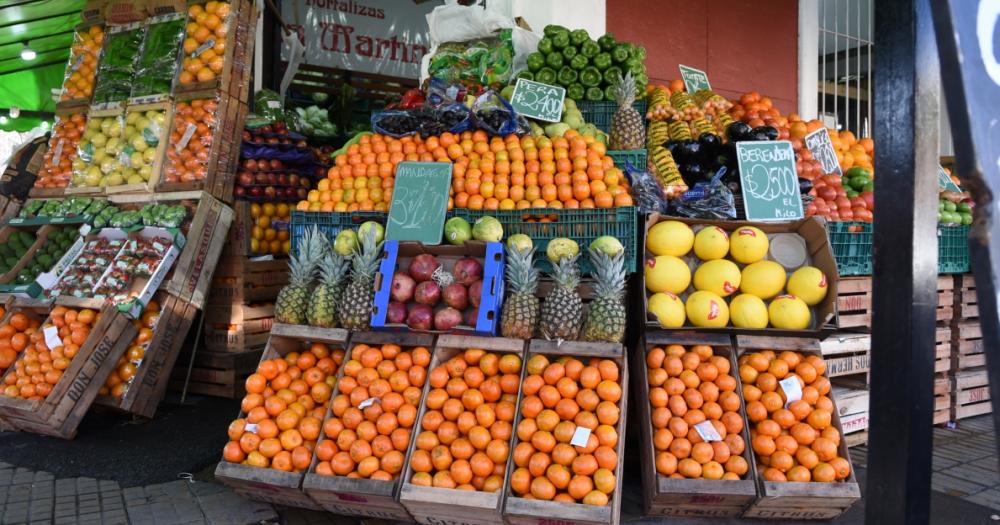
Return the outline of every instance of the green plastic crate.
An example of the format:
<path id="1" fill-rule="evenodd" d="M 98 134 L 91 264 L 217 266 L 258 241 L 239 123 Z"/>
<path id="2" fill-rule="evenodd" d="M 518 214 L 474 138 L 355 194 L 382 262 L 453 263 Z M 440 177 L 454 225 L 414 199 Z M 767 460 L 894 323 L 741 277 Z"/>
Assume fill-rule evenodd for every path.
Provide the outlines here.
<path id="1" fill-rule="evenodd" d="M 317 226 L 332 242 L 340 231 L 346 228 L 357 228 L 361 223 L 372 220 L 385 225 L 387 214 L 383 212 L 365 211 L 347 212 L 308 212 L 296 210 L 292 212 L 291 223 L 291 247 L 292 253 L 296 253 L 298 249 L 298 244 L 308 227 Z"/>
<path id="2" fill-rule="evenodd" d="M 632 164 L 632 168 L 645 171 L 647 163 L 647 149 L 638 149 L 636 150 L 611 150 L 607 151 L 607 155 L 611 156 L 614 160 L 615 166 L 623 171 L 626 171 L 626 161 Z"/>
<path id="3" fill-rule="evenodd" d="M 838 272 L 841 277 L 871 275 L 873 270 L 872 257 L 872 224 L 865 222 L 827 222 L 827 229 L 831 245 L 837 264 Z"/>
<path id="4" fill-rule="evenodd" d="M 490 215 L 498 219 L 503 226 L 505 238 L 518 233 L 528 235 L 534 242 L 536 249 L 536 266 L 544 272 L 551 272 L 552 268 L 544 254 L 549 240 L 562 237 L 573 239 L 580 244 L 581 252 L 585 252 L 590 243 L 598 237 L 608 235 L 618 238 L 625 248 L 625 268 L 629 274 L 637 270 L 637 230 L 638 220 L 636 207 L 617 207 L 594 209 L 540 209 L 536 208 L 513 211 L 503 210 L 480 210 L 458 209 L 454 210 L 454 215 L 464 218 L 474 225 L 475 220 L 485 215 Z M 585 253 L 581 253 L 579 261 L 583 274 L 589 274 L 592 268 Z M 526 222 L 525 217 L 548 217 L 551 222 Z"/>
<path id="5" fill-rule="evenodd" d="M 938 226 L 938 274 L 946 274 L 965 273 L 970 271 L 970 259 L 968 241 L 970 226 L 966 225 L 958 226 Z"/>
<path id="6" fill-rule="evenodd" d="M 584 118 L 585 122 L 594 124 L 597 128 L 606 133 L 610 133 L 612 119 L 618 108 L 618 103 L 611 101 L 602 101 L 598 102 L 588 101 L 577 101 L 577 106 L 580 110 Z M 637 110 L 645 121 L 647 109 L 647 102 L 644 100 L 638 100 L 633 103 L 633 107 Z"/>

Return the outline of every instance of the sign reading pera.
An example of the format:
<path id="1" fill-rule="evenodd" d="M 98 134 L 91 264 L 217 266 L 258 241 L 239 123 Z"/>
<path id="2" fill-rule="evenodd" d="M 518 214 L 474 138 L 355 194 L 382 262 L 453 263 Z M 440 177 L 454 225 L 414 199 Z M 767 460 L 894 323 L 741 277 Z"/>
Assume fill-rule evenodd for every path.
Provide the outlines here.
<path id="1" fill-rule="evenodd" d="M 790 141 L 744 141 L 736 144 L 737 153 L 743 196 L 747 219 L 753 221 L 784 221 L 801 219 L 804 214 L 796 171 L 794 151 Z"/>
<path id="2" fill-rule="evenodd" d="M 526 117 L 549 122 L 560 122 L 566 91 L 563 87 L 549 85 L 525 79 L 518 78 L 510 103 L 516 112 Z"/>
<path id="3" fill-rule="evenodd" d="M 425 244 L 440 244 L 442 237 L 452 175 L 453 164 L 449 162 L 400 162 L 397 166 L 395 182 L 387 223 L 386 238 L 391 240 L 410 241 L 419 241 Z"/>

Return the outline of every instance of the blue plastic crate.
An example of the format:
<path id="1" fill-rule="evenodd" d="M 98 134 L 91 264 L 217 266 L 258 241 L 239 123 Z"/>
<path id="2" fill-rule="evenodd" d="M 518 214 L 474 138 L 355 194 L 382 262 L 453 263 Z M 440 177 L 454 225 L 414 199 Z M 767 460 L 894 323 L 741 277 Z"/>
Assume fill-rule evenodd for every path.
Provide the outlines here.
<path id="1" fill-rule="evenodd" d="M 463 322 L 449 332 L 429 331 L 433 333 L 448 333 L 494 336 L 498 333 L 501 306 L 504 295 L 504 272 L 505 264 L 503 243 L 469 242 L 462 246 L 446 245 L 432 246 L 414 242 L 404 242 L 389 240 L 384 243 L 382 258 L 375 282 L 376 289 L 371 324 L 373 330 L 415 332 L 403 323 L 395 324 L 386 322 L 390 296 L 392 277 L 402 263 L 408 264 L 411 258 L 423 253 L 434 254 L 448 271 L 457 259 L 469 256 L 475 257 L 483 263 L 483 281 L 480 304 L 475 326 L 465 324 L 467 311 L 463 313 Z"/>
<path id="2" fill-rule="evenodd" d="M 968 241 L 970 226 L 965 225 L 957 226 L 938 226 L 938 274 L 944 274 L 965 273 L 970 271 L 970 261 Z"/>

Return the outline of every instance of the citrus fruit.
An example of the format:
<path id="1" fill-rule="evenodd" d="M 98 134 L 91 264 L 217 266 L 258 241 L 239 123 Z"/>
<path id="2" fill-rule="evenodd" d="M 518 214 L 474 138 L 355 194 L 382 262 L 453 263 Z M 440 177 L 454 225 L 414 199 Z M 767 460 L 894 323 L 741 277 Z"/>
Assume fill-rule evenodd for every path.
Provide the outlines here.
<path id="1" fill-rule="evenodd" d="M 742 271 L 740 289 L 743 293 L 751 294 L 763 299 L 769 299 L 780 293 L 785 286 L 786 274 L 784 267 L 774 261 L 763 260 L 748 265 Z"/>
<path id="2" fill-rule="evenodd" d="M 749 294 L 741 294 L 732 299 L 729 306 L 731 320 L 734 326 L 742 328 L 766 328 L 768 324 L 768 310 L 766 305 L 759 297 Z"/>
<path id="3" fill-rule="evenodd" d="M 612 236 L 601 236 L 596 239 L 590 244 L 590 248 L 597 251 L 603 252 L 609 256 L 612 257 L 624 252 L 624 247 L 618 239 Z"/>
<path id="4" fill-rule="evenodd" d="M 768 239 L 765 233 L 759 229 L 751 226 L 743 226 L 734 231 L 730 238 L 730 254 L 735 261 L 745 264 L 750 264 L 758 261 L 764 258 L 768 251 L 769 243 Z"/>
<path id="5" fill-rule="evenodd" d="M 700 230 L 695 236 L 693 249 L 697 257 L 703 260 L 712 260 L 724 258 L 730 252 L 730 246 L 729 237 L 725 230 L 717 226 L 709 226 Z"/>
<path id="6" fill-rule="evenodd" d="M 768 312 L 771 324 L 776 328 L 785 329 L 804 329 L 808 327 L 811 320 L 811 316 L 808 305 L 801 299 L 792 295 L 782 295 L 775 298 L 768 307 Z"/>
<path id="7" fill-rule="evenodd" d="M 676 294 L 682 294 L 688 287 L 691 280 L 691 273 L 687 263 L 677 257 L 668 255 L 662 255 L 647 259 L 644 270 L 645 281 L 647 289 L 653 292 L 670 292 Z"/>
<path id="8" fill-rule="evenodd" d="M 444 227 L 444 235 L 446 239 L 450 244 L 461 245 L 472 238 L 472 227 L 466 220 L 460 217 L 454 217 L 447 220 Z"/>
<path id="9" fill-rule="evenodd" d="M 646 248 L 655 255 L 667 255 L 681 257 L 687 254 L 691 249 L 694 242 L 694 233 L 688 225 L 678 221 L 664 221 L 658 223 L 649 229 L 647 235 Z"/>
<path id="10" fill-rule="evenodd" d="M 726 297 L 740 289 L 741 273 L 735 263 L 724 259 L 717 259 L 705 262 L 696 269 L 693 280 L 694 286 L 697 290 L 705 290 L 710 291 L 721 297 Z"/>
<path id="11" fill-rule="evenodd" d="M 827 295 L 828 285 L 826 277 L 824 273 L 816 267 L 808 266 L 803 266 L 795 271 L 788 280 L 787 289 L 789 293 L 801 299 L 808 305 L 812 306 L 817 304 L 823 300 Z"/>
<path id="12" fill-rule="evenodd" d="M 729 318 L 729 310 L 727 305 L 723 299 L 717 295 L 708 291 L 700 290 L 691 294 L 688 298 L 686 302 L 685 308 L 687 316 L 694 325 L 700 327 L 724 327 L 728 324 Z"/>
<path id="13" fill-rule="evenodd" d="M 685 305 L 675 294 L 667 292 L 659 292 L 650 296 L 647 303 L 647 309 L 649 313 L 653 314 L 664 328 L 678 328 L 683 326 L 686 320 Z"/>

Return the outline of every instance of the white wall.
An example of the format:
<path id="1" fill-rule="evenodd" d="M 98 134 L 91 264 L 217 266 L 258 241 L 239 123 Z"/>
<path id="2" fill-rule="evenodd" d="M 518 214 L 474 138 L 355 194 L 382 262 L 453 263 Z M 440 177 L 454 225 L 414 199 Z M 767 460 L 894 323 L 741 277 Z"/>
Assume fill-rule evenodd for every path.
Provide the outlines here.
<path id="1" fill-rule="evenodd" d="M 491 4 L 513 17 L 523 17 L 535 32 L 540 33 L 545 26 L 551 24 L 556 24 L 564 26 L 570 29 L 586 29 L 591 37 L 595 39 L 606 32 L 606 0 L 489 0 Z"/>

